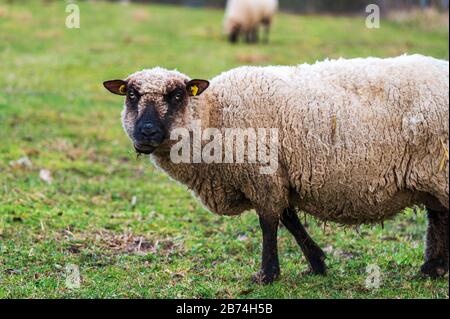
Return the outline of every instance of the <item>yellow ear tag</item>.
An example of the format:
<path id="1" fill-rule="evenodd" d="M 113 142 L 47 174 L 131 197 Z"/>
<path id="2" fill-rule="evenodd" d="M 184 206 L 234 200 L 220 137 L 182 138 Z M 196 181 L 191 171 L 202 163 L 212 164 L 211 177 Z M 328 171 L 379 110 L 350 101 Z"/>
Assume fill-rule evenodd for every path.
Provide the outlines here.
<path id="1" fill-rule="evenodd" d="M 196 96 L 197 95 L 199 90 L 198 86 L 194 85 L 190 87 L 191 93 L 192 96 Z"/>
<path id="2" fill-rule="evenodd" d="M 124 84 L 120 86 L 119 89 L 120 94 L 126 94 L 126 85 Z"/>

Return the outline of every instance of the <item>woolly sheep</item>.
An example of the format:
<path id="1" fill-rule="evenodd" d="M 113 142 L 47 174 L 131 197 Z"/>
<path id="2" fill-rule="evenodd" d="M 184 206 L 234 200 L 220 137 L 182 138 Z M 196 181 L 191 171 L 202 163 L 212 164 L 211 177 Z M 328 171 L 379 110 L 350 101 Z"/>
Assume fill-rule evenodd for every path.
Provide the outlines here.
<path id="1" fill-rule="evenodd" d="M 265 32 L 265 42 L 268 42 L 271 23 L 274 16 L 278 8 L 278 0 L 228 0 L 226 7 L 224 26 L 225 33 L 229 36 L 229 40 L 233 43 L 237 42 L 240 34 L 244 34 L 246 41 L 250 43 L 258 41 L 258 30 L 260 25 L 263 25 Z"/>
<path id="2" fill-rule="evenodd" d="M 187 186 L 211 212 L 224 215 L 237 215 L 254 208 L 259 217 L 263 235 L 262 267 L 253 279 L 260 283 L 270 283 L 280 275 L 277 251 L 277 229 L 280 221 L 292 233 L 306 257 L 313 273 L 325 274 L 324 253 L 308 234 L 295 213 L 300 210 L 321 220 L 353 225 L 379 223 L 394 216 L 407 207 L 424 204 L 428 212 L 427 244 L 422 272 L 433 277 L 442 276 L 448 271 L 449 248 L 448 243 L 449 173 L 448 161 L 449 129 L 449 62 L 417 55 L 383 59 L 378 58 L 329 60 L 315 64 L 290 67 L 241 67 L 222 74 L 211 81 L 193 80 L 180 72 L 156 68 L 131 74 L 125 81 L 118 80 L 105 82 L 105 87 L 113 93 L 127 95 L 123 117 L 123 125 L 138 153 L 150 154 L 154 163 L 174 179 Z M 202 129 L 215 128 L 221 133 L 227 128 L 278 128 L 278 168 L 271 174 L 261 174 L 262 163 L 176 163 L 171 160 L 171 149 L 180 141 L 169 139 L 170 135 L 179 128 L 187 128 L 192 136 L 194 122 L 200 123 Z"/>

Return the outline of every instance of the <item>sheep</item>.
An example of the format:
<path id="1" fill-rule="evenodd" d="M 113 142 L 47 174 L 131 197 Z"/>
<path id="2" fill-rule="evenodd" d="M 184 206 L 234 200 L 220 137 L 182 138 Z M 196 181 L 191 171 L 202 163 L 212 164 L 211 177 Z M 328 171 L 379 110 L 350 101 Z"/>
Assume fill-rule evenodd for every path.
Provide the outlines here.
<path id="1" fill-rule="evenodd" d="M 175 180 L 185 185 L 213 213 L 233 216 L 254 209 L 259 217 L 263 240 L 261 270 L 252 278 L 255 282 L 265 284 L 273 282 L 280 274 L 277 250 L 277 231 L 280 221 L 296 239 L 314 274 L 326 274 L 325 254 L 309 235 L 296 215 L 299 210 L 325 222 L 331 221 L 344 225 L 374 224 L 392 218 L 408 206 L 423 205 L 427 208 L 428 225 L 425 258 L 421 271 L 432 277 L 444 276 L 448 271 L 449 248 L 448 243 L 449 175 L 448 158 L 449 136 L 449 62 L 419 55 L 404 56 L 392 58 L 370 58 L 327 60 L 310 65 L 257 67 L 242 67 L 223 73 L 210 81 L 194 80 L 179 72 L 156 68 L 134 73 L 125 80 L 108 81 L 103 84 L 110 92 L 126 96 L 122 118 L 123 126 L 138 153 L 149 154 L 154 164 Z M 279 131 L 276 139 L 262 139 L 262 145 L 269 148 L 275 141 L 278 166 L 268 174 L 259 170 L 268 162 L 246 161 L 242 163 L 221 161 L 223 154 L 214 162 L 192 159 L 207 142 L 193 140 L 199 127 L 203 131 L 222 133 L 228 129 L 274 128 Z M 181 146 L 194 150 L 185 161 L 173 160 L 175 146 Z M 235 154 L 250 158 L 250 149 L 238 152 L 236 147 Z M 187 130 L 186 140 L 180 139 L 179 129 Z M 225 144 L 220 144 L 214 152 L 220 153 Z M 252 140 L 244 139 L 248 145 Z"/>
<path id="2" fill-rule="evenodd" d="M 278 0 L 228 0 L 226 7 L 224 26 L 224 31 L 228 36 L 231 43 L 237 42 L 240 34 L 244 34 L 246 42 L 251 43 L 258 42 L 258 30 L 260 25 L 263 26 L 265 33 L 264 41 L 268 43 L 271 23 L 274 16 L 278 8 Z"/>

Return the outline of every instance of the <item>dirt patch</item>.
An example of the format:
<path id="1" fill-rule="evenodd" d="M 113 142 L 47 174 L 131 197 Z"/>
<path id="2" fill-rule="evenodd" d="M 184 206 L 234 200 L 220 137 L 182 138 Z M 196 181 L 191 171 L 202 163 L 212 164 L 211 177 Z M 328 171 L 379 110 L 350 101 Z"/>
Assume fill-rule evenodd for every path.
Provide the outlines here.
<path id="1" fill-rule="evenodd" d="M 50 151 L 64 153 L 69 160 L 73 161 L 78 160 L 81 158 L 87 158 L 94 162 L 98 160 L 96 152 L 92 147 L 85 147 L 78 145 L 74 144 L 70 139 L 58 138 L 53 141 L 46 144 L 45 147 Z"/>
<path id="2" fill-rule="evenodd" d="M 33 16 L 31 12 L 27 11 L 13 12 L 15 11 L 13 11 L 10 16 L 15 20 L 18 22 L 23 23 L 27 23 L 32 21 L 33 20 Z"/>
<path id="3" fill-rule="evenodd" d="M 156 253 L 156 245 L 151 241 L 147 239 L 143 236 L 138 236 L 131 233 L 116 234 L 106 231 L 102 231 L 95 235 L 95 243 L 103 247 L 106 247 L 112 250 L 117 252 L 136 253 L 145 253 L 149 252 Z"/>
<path id="4" fill-rule="evenodd" d="M 150 19 L 150 15 L 148 12 L 140 10 L 136 10 L 132 12 L 132 16 L 133 20 L 137 21 L 138 22 L 144 22 L 149 20 Z"/>
<path id="5" fill-rule="evenodd" d="M 266 55 L 254 54 L 240 54 L 236 56 L 236 60 L 240 63 L 248 64 L 252 64 L 268 62 L 270 59 L 270 57 Z"/>
<path id="6" fill-rule="evenodd" d="M 67 229 L 59 235 L 66 242 L 66 246 L 65 250 L 71 253 L 77 254 L 84 250 L 98 248 L 114 254 L 130 254 L 145 255 L 149 253 L 165 256 L 181 253 L 183 249 L 183 243 L 177 239 L 171 238 L 150 239 L 142 235 L 137 235 L 130 232 L 122 233 L 117 233 L 107 230 L 101 230 L 94 233 L 77 233 Z"/>
<path id="7" fill-rule="evenodd" d="M 0 18 L 2 17 L 6 17 L 7 15 L 7 8 L 2 6 L 0 6 Z"/>

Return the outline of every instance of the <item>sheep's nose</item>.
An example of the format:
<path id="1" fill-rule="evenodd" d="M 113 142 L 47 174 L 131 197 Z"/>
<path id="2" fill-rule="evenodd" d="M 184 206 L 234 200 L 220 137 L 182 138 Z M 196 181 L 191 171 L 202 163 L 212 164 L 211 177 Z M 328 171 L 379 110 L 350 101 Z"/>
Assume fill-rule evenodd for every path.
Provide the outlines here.
<path id="1" fill-rule="evenodd" d="M 151 137 L 156 135 L 158 132 L 157 128 L 153 125 L 150 123 L 149 123 L 142 125 L 142 126 L 140 130 L 141 134 L 148 138 L 152 138 Z"/>

